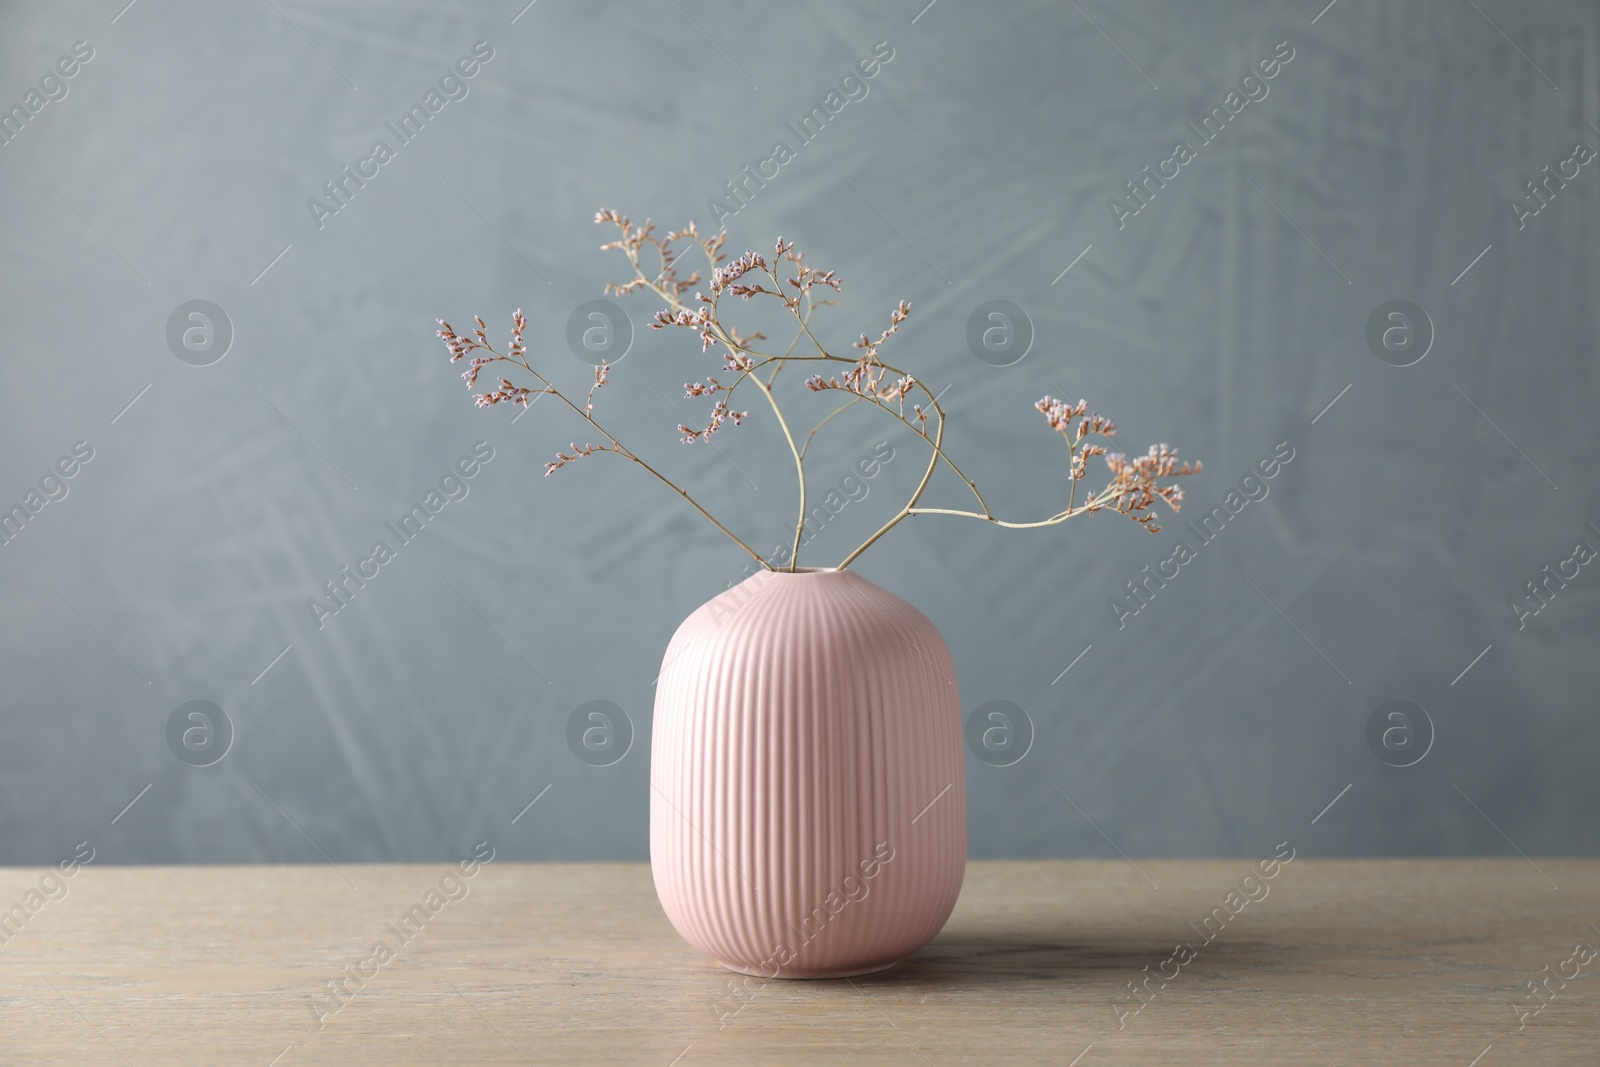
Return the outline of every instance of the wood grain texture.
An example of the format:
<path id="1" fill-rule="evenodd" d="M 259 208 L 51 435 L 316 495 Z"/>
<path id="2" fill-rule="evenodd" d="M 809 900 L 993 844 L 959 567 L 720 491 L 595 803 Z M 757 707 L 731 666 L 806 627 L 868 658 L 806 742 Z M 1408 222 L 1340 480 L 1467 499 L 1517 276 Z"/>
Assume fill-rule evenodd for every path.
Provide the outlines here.
<path id="1" fill-rule="evenodd" d="M 741 1000 L 732 990 L 745 981 L 698 955 L 673 932 L 656 901 L 647 864 L 489 864 L 465 881 L 466 895 L 443 905 L 320 1026 L 316 1006 L 331 980 L 360 959 L 452 869 L 442 865 L 85 868 L 0 948 L 0 1062 L 7 1064 L 580 1064 L 1074 1064 L 1439 1064 L 1453 1067 L 1600 1063 L 1600 961 L 1592 962 L 1519 1031 L 1515 1006 L 1527 1003 L 1526 981 L 1559 970 L 1577 942 L 1600 946 L 1600 860 L 1524 860 L 1328 861 L 1299 858 L 1279 871 L 1266 897 L 1246 906 L 1205 946 L 1192 930 L 1252 868 L 1247 860 L 973 862 L 949 926 L 928 946 L 887 973 L 846 981 L 751 981 Z M 1126 984 L 1167 959 L 1181 939 L 1200 947 L 1194 960 L 1120 1030 L 1113 999 L 1130 1006 Z M 39 871 L 0 870 L 0 899 L 8 906 L 38 884 Z"/>

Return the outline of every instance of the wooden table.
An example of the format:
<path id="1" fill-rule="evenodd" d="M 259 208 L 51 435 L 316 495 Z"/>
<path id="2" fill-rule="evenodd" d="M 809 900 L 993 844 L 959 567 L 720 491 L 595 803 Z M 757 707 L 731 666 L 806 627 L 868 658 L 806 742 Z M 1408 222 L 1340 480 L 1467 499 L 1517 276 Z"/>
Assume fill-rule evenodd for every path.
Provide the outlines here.
<path id="1" fill-rule="evenodd" d="M 1195 929 L 1251 869 L 1250 861 L 972 862 L 955 915 L 935 942 L 890 971 L 856 980 L 749 982 L 697 955 L 666 923 L 644 864 L 490 864 L 450 881 L 451 865 L 83 868 L 0 944 L 0 1064 L 203 1064 L 293 1067 L 305 1064 L 797 1064 L 1318 1065 L 1419 1064 L 1457 1066 L 1600 1064 L 1600 960 L 1572 963 L 1576 943 L 1600 948 L 1600 860 L 1321 861 L 1298 858 L 1205 944 Z M 0 869 L 0 909 L 23 900 L 42 872 Z M 1148 967 L 1175 976 L 1141 1002 L 1128 991 Z M 1535 1001 L 1526 983 L 1564 972 L 1579 975 Z M 1197 950 L 1185 966 L 1169 961 L 1179 940 Z M 380 938 L 399 948 L 390 960 L 373 955 Z"/>

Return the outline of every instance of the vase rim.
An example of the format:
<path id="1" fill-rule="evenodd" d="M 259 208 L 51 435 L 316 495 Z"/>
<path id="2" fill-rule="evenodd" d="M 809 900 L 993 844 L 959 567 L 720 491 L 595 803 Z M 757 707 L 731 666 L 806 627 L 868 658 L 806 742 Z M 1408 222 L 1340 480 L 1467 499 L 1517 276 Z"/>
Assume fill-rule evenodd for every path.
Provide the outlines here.
<path id="1" fill-rule="evenodd" d="M 781 567 L 764 572 L 768 577 L 781 576 L 792 578 L 804 576 L 835 575 L 853 576 L 853 572 L 835 567 L 799 567 L 792 569 L 785 567 Z"/>

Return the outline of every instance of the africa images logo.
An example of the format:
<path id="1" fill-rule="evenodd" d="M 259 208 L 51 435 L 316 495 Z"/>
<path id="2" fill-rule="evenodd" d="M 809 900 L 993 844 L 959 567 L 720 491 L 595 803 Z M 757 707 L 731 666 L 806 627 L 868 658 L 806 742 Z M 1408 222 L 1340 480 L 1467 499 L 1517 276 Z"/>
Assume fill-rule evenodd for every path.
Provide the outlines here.
<path id="1" fill-rule="evenodd" d="M 395 158 L 399 148 L 415 140 L 432 117 L 440 113 L 449 102 L 465 100 L 471 90 L 468 83 L 494 56 L 494 49 L 485 41 L 480 41 L 438 79 L 437 88 L 430 86 L 419 102 L 415 103 L 394 122 L 386 122 L 385 126 L 395 139 L 395 148 L 381 138 L 374 142 L 368 155 L 358 160 L 353 171 L 347 163 L 334 178 L 324 183 L 323 190 L 327 200 L 316 197 L 307 198 L 307 207 L 318 230 L 325 228 L 325 218 L 338 214 L 364 185 L 380 173 L 380 168 Z"/>
<path id="2" fill-rule="evenodd" d="M 1214 541 L 1231 520 L 1237 517 L 1250 503 L 1264 501 L 1271 491 L 1269 483 L 1295 456 L 1295 450 L 1288 441 L 1277 443 L 1271 455 L 1262 457 L 1240 480 L 1237 489 L 1230 489 L 1219 504 L 1201 516 L 1198 525 L 1191 519 L 1184 524 L 1196 539 L 1195 548 L 1182 538 L 1177 540 L 1169 556 L 1158 561 L 1153 572 L 1150 565 L 1144 565 L 1140 575 L 1125 582 L 1127 601 L 1116 597 L 1107 598 L 1107 606 L 1119 630 L 1124 629 L 1128 618 L 1138 615 L 1167 583 L 1177 578 L 1182 568 L 1198 558 L 1198 549 Z"/>
<path id="3" fill-rule="evenodd" d="M 328 600 L 307 598 L 307 606 L 319 630 L 325 627 L 327 619 L 337 614 L 352 601 L 358 591 L 381 573 L 381 568 L 397 557 L 398 549 L 420 536 L 428 523 L 450 503 L 465 500 L 470 490 L 469 482 L 496 456 L 493 447 L 486 441 L 479 441 L 473 446 L 471 454 L 460 457 L 455 465 L 438 480 L 438 488 L 430 488 L 422 500 L 393 522 L 385 522 L 384 527 L 395 539 L 397 547 L 391 547 L 387 540 L 375 541 L 368 555 L 357 560 L 354 570 L 346 563 L 336 577 L 325 582 L 323 588 Z"/>

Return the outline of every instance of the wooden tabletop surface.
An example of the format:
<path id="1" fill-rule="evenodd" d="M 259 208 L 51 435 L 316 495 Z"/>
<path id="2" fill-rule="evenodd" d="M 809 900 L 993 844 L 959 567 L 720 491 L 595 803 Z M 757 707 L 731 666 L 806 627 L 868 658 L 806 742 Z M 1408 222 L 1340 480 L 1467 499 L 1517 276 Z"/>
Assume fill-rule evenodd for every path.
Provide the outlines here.
<path id="1" fill-rule="evenodd" d="M 38 870 L 0 868 L 0 1013 L 0 1064 L 203 1064 L 292 1067 L 307 1064 L 606 1064 L 690 1067 L 705 1064 L 1175 1064 L 1487 1067 L 1600 1063 L 1600 860 L 1321 861 L 1300 857 L 1260 880 L 1250 860 L 971 862 L 956 913 L 936 941 L 888 972 L 851 980 L 765 982 L 736 975 L 701 957 L 673 932 L 656 901 L 647 864 L 485 864 L 466 876 L 450 864 L 118 868 L 92 864 L 51 880 Z"/>

